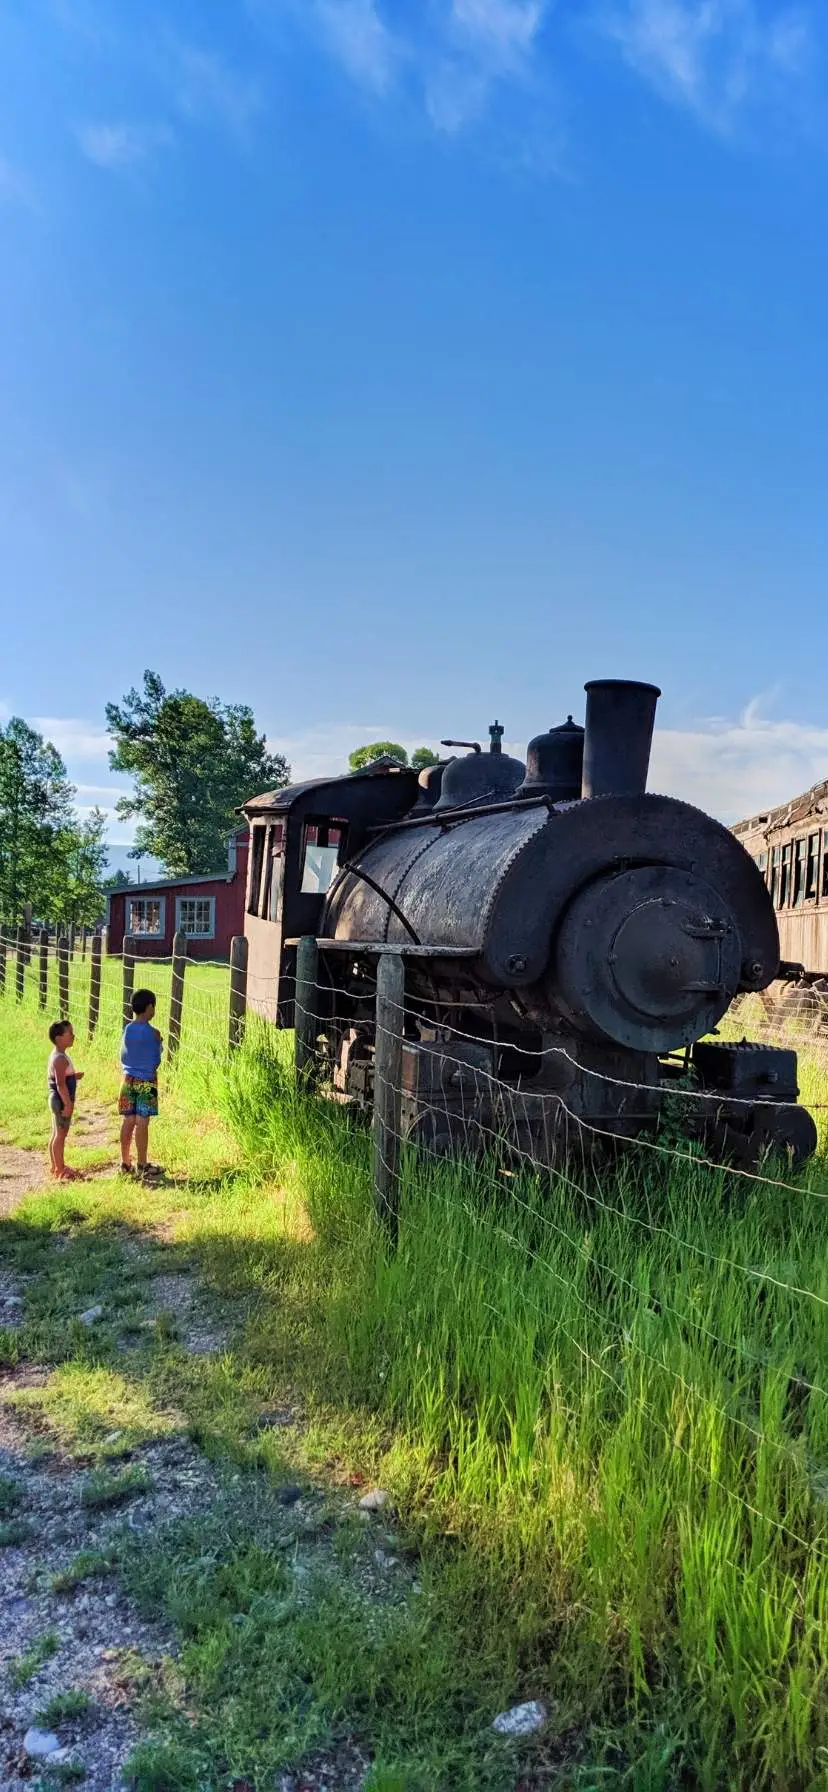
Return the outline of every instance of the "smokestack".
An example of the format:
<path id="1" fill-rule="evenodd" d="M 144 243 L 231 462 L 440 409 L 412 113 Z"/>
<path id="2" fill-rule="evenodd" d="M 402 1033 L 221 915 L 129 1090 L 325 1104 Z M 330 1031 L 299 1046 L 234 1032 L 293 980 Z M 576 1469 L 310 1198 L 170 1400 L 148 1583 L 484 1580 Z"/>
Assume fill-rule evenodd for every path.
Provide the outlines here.
<path id="1" fill-rule="evenodd" d="M 593 680 L 585 685 L 587 697 L 582 792 L 582 798 L 639 795 L 645 793 L 656 707 L 661 691 L 655 685 L 625 680 Z"/>

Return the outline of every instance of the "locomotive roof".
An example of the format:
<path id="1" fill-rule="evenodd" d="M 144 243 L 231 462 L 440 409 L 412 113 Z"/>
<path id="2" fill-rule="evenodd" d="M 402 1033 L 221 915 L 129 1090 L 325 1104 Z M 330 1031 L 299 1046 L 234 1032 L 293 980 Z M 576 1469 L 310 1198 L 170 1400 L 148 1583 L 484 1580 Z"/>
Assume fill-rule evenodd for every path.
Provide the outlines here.
<path id="1" fill-rule="evenodd" d="M 405 774 L 409 767 L 380 765 L 375 769 L 368 767 L 358 772 L 344 773 L 339 776 L 313 779 L 264 793 L 247 799 L 241 807 L 241 812 L 248 814 L 275 813 L 288 811 L 300 800 L 313 793 L 334 792 L 344 784 L 353 785 L 384 777 L 394 777 Z"/>

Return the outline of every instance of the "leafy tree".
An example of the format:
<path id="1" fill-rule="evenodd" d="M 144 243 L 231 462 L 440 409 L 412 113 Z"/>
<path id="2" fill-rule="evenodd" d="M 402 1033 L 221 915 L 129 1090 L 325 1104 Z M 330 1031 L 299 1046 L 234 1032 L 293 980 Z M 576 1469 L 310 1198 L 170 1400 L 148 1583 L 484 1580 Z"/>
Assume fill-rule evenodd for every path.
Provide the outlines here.
<path id="1" fill-rule="evenodd" d="M 106 817 L 103 811 L 95 808 L 83 823 L 77 821 L 59 832 L 56 842 L 56 882 L 50 905 L 50 915 L 62 925 L 93 925 L 100 919 L 104 905 L 104 877 L 107 858 L 107 850 L 104 841 Z"/>
<path id="2" fill-rule="evenodd" d="M 125 886 L 132 885 L 135 881 L 129 871 L 118 868 L 107 874 L 102 881 L 102 889 L 104 893 Z"/>
<path id="3" fill-rule="evenodd" d="M 430 748 L 423 746 L 414 750 L 410 757 L 403 746 L 393 741 L 377 741 L 354 750 L 349 756 L 349 766 L 352 771 L 359 771 L 382 757 L 389 757 L 394 759 L 403 767 L 419 771 L 426 767 L 439 763 L 439 757 Z"/>
<path id="4" fill-rule="evenodd" d="M 283 755 L 269 753 L 264 736 L 257 734 L 251 709 L 243 705 L 223 705 L 215 698 L 208 702 L 183 689 L 167 693 L 159 675 L 149 670 L 144 673 L 143 690 L 132 689 L 120 705 L 106 704 L 106 721 L 116 744 L 110 755 L 111 768 L 135 778 L 135 794 L 118 800 L 117 814 L 138 819 L 135 853 L 156 855 L 171 876 L 216 872 L 225 863 L 227 837 L 239 823 L 234 809 L 252 795 L 287 784 L 290 769 Z"/>
<path id="5" fill-rule="evenodd" d="M 406 749 L 398 743 L 391 741 L 377 741 L 356 749 L 349 755 L 349 766 L 352 771 L 359 771 L 384 756 L 395 759 L 400 766 L 408 767 L 408 757 Z"/>
<path id="6" fill-rule="evenodd" d="M 74 790 L 59 752 L 21 718 L 12 718 L 4 728 L 0 725 L 0 909 L 10 921 L 21 914 L 24 904 L 30 902 L 37 915 L 48 916 L 61 878 L 61 866 L 68 836 L 75 825 L 72 808 Z"/>

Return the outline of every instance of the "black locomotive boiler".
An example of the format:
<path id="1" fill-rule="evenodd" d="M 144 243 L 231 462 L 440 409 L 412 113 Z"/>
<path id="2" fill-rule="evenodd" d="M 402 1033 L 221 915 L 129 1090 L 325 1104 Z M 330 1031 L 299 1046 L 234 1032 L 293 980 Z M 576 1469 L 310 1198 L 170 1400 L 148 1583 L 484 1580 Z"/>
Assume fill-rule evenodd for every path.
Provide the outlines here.
<path id="1" fill-rule="evenodd" d="M 681 1124 L 723 1157 L 754 1164 L 770 1149 L 786 1150 L 800 1163 L 816 1149 L 815 1123 L 798 1099 L 796 1053 L 746 1041 L 737 1044 L 710 1038 L 738 993 L 762 991 L 778 975 L 779 943 L 774 911 L 758 867 L 729 830 L 696 808 L 646 789 L 658 688 L 630 681 L 600 680 L 587 684 L 585 727 L 569 719 L 529 742 L 526 765 L 502 752 L 500 724 L 493 725 L 488 751 L 473 749 L 419 775 L 383 763 L 365 772 L 270 793 L 244 805 L 253 831 L 247 904 L 251 1002 L 285 1026 L 293 1025 L 297 944 L 303 934 L 318 942 L 317 1043 L 338 1096 L 372 1102 L 377 964 L 392 949 L 404 960 L 403 1129 L 441 1151 L 508 1127 L 518 1148 L 552 1164 L 574 1136 L 622 1138 L 657 1129 L 667 1098 L 682 1088 Z"/>

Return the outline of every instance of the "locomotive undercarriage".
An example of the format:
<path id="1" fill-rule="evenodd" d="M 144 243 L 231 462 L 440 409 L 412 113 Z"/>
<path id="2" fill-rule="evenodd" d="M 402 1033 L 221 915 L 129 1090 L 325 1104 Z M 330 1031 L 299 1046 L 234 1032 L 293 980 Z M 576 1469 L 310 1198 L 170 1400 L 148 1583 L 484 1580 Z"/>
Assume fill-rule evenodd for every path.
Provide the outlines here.
<path id="1" fill-rule="evenodd" d="M 695 1140 L 719 1160 L 754 1166 L 776 1151 L 801 1163 L 815 1148 L 815 1129 L 810 1115 L 797 1106 L 796 1054 L 757 1043 L 707 1042 L 664 1058 L 582 1039 L 566 1028 L 541 1031 L 530 1001 L 522 1000 L 519 1011 L 504 997 L 464 1007 L 461 990 L 435 992 L 421 979 L 406 1008 L 401 1072 L 401 1132 L 432 1155 L 506 1150 L 513 1157 L 554 1168 L 575 1157 L 612 1150 L 614 1143 L 639 1137 L 654 1139 L 671 1111 L 679 1118 L 682 1137 Z M 340 1099 L 372 1107 L 374 1087 L 374 1032 L 372 1004 L 358 995 L 359 981 L 333 1003 L 340 1013 L 322 1026 L 329 1078 Z"/>

